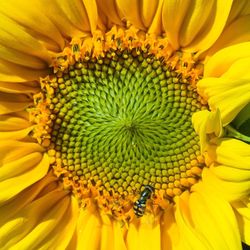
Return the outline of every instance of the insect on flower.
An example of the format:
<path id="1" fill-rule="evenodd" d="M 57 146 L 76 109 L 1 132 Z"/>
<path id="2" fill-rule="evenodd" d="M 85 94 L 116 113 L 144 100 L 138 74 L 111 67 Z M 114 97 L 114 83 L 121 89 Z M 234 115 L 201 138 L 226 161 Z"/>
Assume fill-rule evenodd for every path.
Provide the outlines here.
<path id="1" fill-rule="evenodd" d="M 141 217 L 143 216 L 145 211 L 146 205 L 147 200 L 149 199 L 151 195 L 154 191 L 154 188 L 152 186 L 148 185 L 146 185 L 144 189 L 141 193 L 140 197 L 134 204 L 134 212 L 137 217 Z"/>

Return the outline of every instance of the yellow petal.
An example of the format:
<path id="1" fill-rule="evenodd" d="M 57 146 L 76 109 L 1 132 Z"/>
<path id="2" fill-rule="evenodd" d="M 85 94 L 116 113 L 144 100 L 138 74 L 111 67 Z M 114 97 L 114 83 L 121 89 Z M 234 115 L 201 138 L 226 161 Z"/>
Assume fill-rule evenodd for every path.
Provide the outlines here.
<path id="1" fill-rule="evenodd" d="M 244 8 L 241 10 L 240 15 L 249 15 L 250 13 L 250 2 L 248 0 L 244 0 L 245 2 Z"/>
<path id="2" fill-rule="evenodd" d="M 70 200 L 68 196 L 65 197 L 65 192 L 61 191 L 55 191 L 33 202 L 27 206 L 22 210 L 13 218 L 6 223 L 2 228 L 0 232 L 1 237 L 6 248 L 11 249 L 38 249 L 39 243 L 41 243 L 46 236 L 51 233 L 54 228 L 61 222 L 69 205 L 69 200 Z"/>
<path id="3" fill-rule="evenodd" d="M 179 249 L 188 249 L 186 250 L 199 249 L 206 250 L 212 249 L 210 244 L 208 240 L 201 233 L 197 231 L 194 225 L 190 214 L 190 210 L 188 202 L 190 194 L 188 192 L 184 192 L 180 197 L 177 196 L 175 200 L 176 202 L 176 209 L 175 216 L 177 225 L 180 231 L 180 245 Z"/>
<path id="4" fill-rule="evenodd" d="M 138 234 L 139 248 L 140 248 L 147 250 L 152 250 L 150 249 L 159 250 L 161 249 L 161 240 L 160 223 L 160 219 L 158 216 L 156 217 L 152 214 L 145 214 L 140 220 L 140 224 L 138 230 Z"/>
<path id="5" fill-rule="evenodd" d="M 62 218 L 62 220 L 58 221 L 58 222 L 56 226 L 48 235 L 48 236 L 41 241 L 39 245 L 37 243 L 37 248 L 46 250 L 49 249 L 66 249 L 72 237 L 77 221 L 78 215 L 78 211 L 79 209 L 77 200 L 72 196 L 70 200 L 70 203 L 67 208 Z M 33 238 L 31 241 L 31 238 L 29 244 L 33 244 Z"/>
<path id="6" fill-rule="evenodd" d="M 250 73 L 247 69 L 249 68 L 250 64 L 250 57 L 246 58 L 243 58 L 238 60 L 234 62 L 231 66 L 221 77 L 228 79 L 236 80 L 240 78 L 241 79 L 249 80 L 250 78 Z"/>
<path id="7" fill-rule="evenodd" d="M 88 16 L 89 28 L 90 29 L 92 33 L 96 30 L 98 15 L 96 1 L 90 0 L 82 0 L 83 5 L 84 4 L 85 11 L 84 15 L 85 14 Z"/>
<path id="8" fill-rule="evenodd" d="M 250 2 L 247 0 L 234 0 L 232 6 L 228 19 L 228 23 L 230 24 L 231 23 L 238 18 L 242 17 L 241 16 L 250 14 Z"/>
<path id="9" fill-rule="evenodd" d="M 99 217 L 95 211 L 87 209 L 83 210 L 80 210 L 80 212 L 77 224 L 77 250 L 88 249 L 100 249 L 101 233 L 101 221 Z"/>
<path id="10" fill-rule="evenodd" d="M 124 238 L 125 232 L 127 231 L 125 227 L 126 226 L 121 226 L 121 222 L 116 220 L 114 220 L 113 223 L 113 237 L 114 245 L 114 249 L 125 250 L 127 249 Z"/>
<path id="11" fill-rule="evenodd" d="M 97 9 L 95 1 L 85 0 L 74 0 L 69 2 L 66 0 L 62 0 L 64 1 L 59 0 L 57 3 L 58 8 L 61 8 L 62 10 L 73 24 L 81 30 L 86 31 L 93 31 L 96 29 L 97 17 Z"/>
<path id="12" fill-rule="evenodd" d="M 222 197 L 220 198 L 224 199 L 228 201 L 231 201 L 239 199 L 247 195 L 250 191 L 250 181 L 249 179 L 245 181 L 237 182 L 227 181 L 223 180 L 216 176 L 213 172 L 208 169 L 204 168 L 202 172 L 202 184 L 204 189 L 207 192 L 215 193 L 216 195 Z M 195 191 L 199 186 L 194 185 L 192 188 Z"/>
<path id="13" fill-rule="evenodd" d="M 233 208 L 237 210 L 237 211 L 240 215 L 245 217 L 250 220 L 250 195 L 247 196 L 239 200 L 233 202 L 230 204 L 234 207 Z"/>
<path id="14" fill-rule="evenodd" d="M 39 181 L 24 190 L 8 202 L 0 207 L 0 214 L 5 216 L 0 216 L 0 224 L 2 225 L 6 223 L 10 218 L 14 216 L 22 209 L 40 196 L 41 196 L 42 191 L 46 189 L 47 186 L 50 186 L 57 183 L 57 180 L 55 176 L 51 174 L 48 174 L 43 178 Z M 54 186 L 57 187 L 57 185 Z"/>
<path id="15" fill-rule="evenodd" d="M 37 143 L 23 142 L 12 140 L 3 140 L 2 142 L 1 140 L 0 150 L 1 160 L 0 158 L 0 163 L 1 169 L 0 167 L 1 178 L 4 173 L 9 173 L 9 175 L 14 176 L 19 173 L 24 172 L 25 172 L 29 165 L 33 166 L 35 161 L 40 161 L 41 159 L 41 154 L 44 150 L 45 149 L 38 144 Z M 27 156 L 33 157 L 33 161 L 32 159 L 28 159 Z M 27 163 L 25 164 L 20 162 L 27 161 Z M 24 167 L 19 167 L 22 166 Z"/>
<path id="16" fill-rule="evenodd" d="M 119 10 L 125 18 L 125 19 L 129 21 L 136 27 L 140 29 L 144 30 L 145 28 L 141 19 L 140 6 L 140 1 L 136 0 L 126 0 L 128 1 L 120 0 L 116 0 L 117 5 L 119 9 Z"/>
<path id="17" fill-rule="evenodd" d="M 201 190 L 197 190 L 197 192 L 191 193 L 189 201 L 190 211 L 194 226 L 198 232 L 204 236 L 210 245 L 210 249 L 230 249 L 232 250 L 241 249 L 241 241 L 237 224 L 233 211 L 229 203 L 220 198 L 216 196 L 216 193 L 206 193 Z"/>
<path id="18" fill-rule="evenodd" d="M 99 218 L 97 211 L 93 210 L 80 210 L 80 215 L 78 221 L 78 225 L 75 234 L 74 234 L 70 243 L 67 249 L 112 249 L 118 249 L 123 250 L 127 249 L 125 244 L 124 237 L 127 229 L 121 221 L 115 220 L 104 214 Z M 89 230 L 92 226 L 92 234 L 89 235 L 88 228 Z M 97 233 L 93 235 L 93 232 Z M 83 248 L 84 245 L 87 248 Z M 95 239 L 95 235 L 97 238 Z"/>
<path id="19" fill-rule="evenodd" d="M 162 17 L 163 27 L 170 42 L 174 49 L 178 49 L 180 45 L 180 31 L 189 7 L 190 5 L 190 0 L 164 0 L 163 5 L 162 13 Z"/>
<path id="20" fill-rule="evenodd" d="M 218 1 L 212 1 L 198 0 L 194 1 L 170 0 L 165 0 L 163 6 L 163 26 L 166 33 L 170 40 L 170 42 L 175 49 L 177 49 L 181 46 L 188 50 L 197 51 L 204 51 L 208 49 L 215 42 L 222 32 L 227 20 L 231 6 L 232 2 L 231 0 L 225 1 L 222 0 Z"/>
<path id="21" fill-rule="evenodd" d="M 238 222 L 238 226 L 241 234 L 241 237 L 242 241 L 248 245 L 250 245 L 250 233 L 249 235 L 250 227 L 250 199 L 248 195 L 248 198 L 247 198 L 237 201 L 232 202 L 232 205 L 235 211 L 235 214 Z"/>
<path id="22" fill-rule="evenodd" d="M 219 137 L 222 133 L 222 126 L 221 121 L 220 112 L 218 109 L 214 112 L 210 112 L 206 110 L 197 112 L 193 114 L 192 118 L 192 122 L 195 130 L 196 132 L 199 136 L 200 140 L 201 152 L 204 152 L 207 148 L 209 141 L 210 137 L 209 136 L 213 135 Z"/>
<path id="23" fill-rule="evenodd" d="M 250 145 L 241 141 L 234 139 L 218 139 L 216 143 L 218 145 L 209 145 L 208 149 L 208 153 L 213 159 L 213 161 L 215 161 L 220 164 L 229 166 L 236 169 L 249 170 L 250 172 Z"/>
<path id="24" fill-rule="evenodd" d="M 32 102 L 32 100 L 26 95 L 19 95 L 4 93 L 0 93 L 0 115 L 6 114 L 14 112 L 21 111 L 28 107 Z"/>
<path id="25" fill-rule="evenodd" d="M 196 38 L 199 33 L 202 34 L 203 31 L 210 20 L 208 19 L 212 19 L 211 14 L 211 13 L 216 14 L 216 9 L 214 13 L 213 13 L 214 3 L 214 1 L 196 0 L 190 2 L 187 13 L 186 14 L 180 30 L 180 43 L 182 47 L 185 47 L 189 45 Z M 178 12 L 176 12 L 176 15 L 178 15 Z"/>
<path id="26" fill-rule="evenodd" d="M 250 169 L 246 170 L 247 169 L 238 169 L 224 165 L 220 165 L 216 166 L 212 165 L 214 166 L 210 166 L 210 171 L 212 171 L 216 176 L 222 180 L 233 182 L 241 182 L 248 181 L 250 178 Z"/>
<path id="27" fill-rule="evenodd" d="M 47 64 L 43 61 L 40 59 L 33 56 L 31 56 L 24 52 L 19 52 L 18 50 L 10 48 L 5 47 L 0 44 L 0 58 L 4 59 L 5 60 L 16 64 L 34 69 L 43 69 L 47 67 Z"/>
<path id="28" fill-rule="evenodd" d="M 6 164 L 17 160 L 24 156 L 28 155 L 34 152 L 42 152 L 45 150 L 37 143 L 32 143 L 24 142 L 13 140 L 2 140 L 0 146 L 1 158 L 0 162 L 1 166 L 4 164 Z"/>
<path id="29" fill-rule="evenodd" d="M 162 32 L 162 12 L 163 0 L 153 1 L 153 2 L 150 0 L 144 0 L 142 4 L 142 19 L 144 23 L 144 24 L 148 29 L 148 33 L 157 34 L 161 34 Z"/>
<path id="30" fill-rule="evenodd" d="M 7 201 L 26 188 L 42 178 L 47 174 L 49 167 L 49 159 L 46 153 L 43 157 L 42 159 L 38 164 L 34 164 L 32 169 L 22 174 L 6 180 L 1 182 L 0 183 L 0 191 L 1 189 L 0 198 L 0 204 Z"/>
<path id="31" fill-rule="evenodd" d="M 19 117 L 12 115 L 1 115 L 0 118 L 0 131 L 2 132 L 9 131 L 13 131 L 23 129 L 31 126 L 30 122 L 28 120 L 21 117 Z"/>
<path id="32" fill-rule="evenodd" d="M 46 49 L 39 41 L 26 31 L 24 27 L 23 27 L 6 16 L 0 12 L 0 53 L 1 51 L 0 70 L 1 74 L 0 75 L 1 81 L 8 81 L 9 78 L 14 80 L 16 75 L 20 76 L 27 74 L 27 80 L 29 75 L 33 75 L 37 70 L 41 72 L 46 69 L 51 62 L 51 57 Z M 1 5 L 0 8 L 4 8 Z M 11 75 L 8 77 L 7 75 Z"/>
<path id="33" fill-rule="evenodd" d="M 198 82 L 198 91 L 200 95 L 207 99 L 210 107 L 213 110 L 218 108 L 221 112 L 221 117 L 223 125 L 230 123 L 245 106 L 249 103 L 250 99 L 250 73 L 248 69 L 250 65 L 250 58 L 243 58 L 231 63 L 233 64 L 222 74 L 220 78 L 210 77 L 204 78 Z"/>
<path id="34" fill-rule="evenodd" d="M 49 74 L 49 70 L 46 66 L 46 68 L 41 70 L 36 70 L 28 67 L 17 65 L 19 64 L 12 63 L 5 60 L 0 59 L 0 82 L 24 82 L 38 80 L 41 78 L 39 77 L 44 77 Z"/>
<path id="35" fill-rule="evenodd" d="M 36 165 L 40 162 L 42 158 L 42 154 L 38 152 L 33 152 L 19 159 L 2 165 L 0 171 L 0 181 L 8 180 L 10 178 L 14 178 L 14 177 L 28 172 L 29 171 Z"/>
<path id="36" fill-rule="evenodd" d="M 113 242 L 113 224 L 111 218 L 110 219 L 108 215 L 103 214 L 101 217 L 102 221 L 101 237 L 100 248 L 101 250 L 105 250 L 107 249 L 111 250 L 115 250 Z"/>
<path id="37" fill-rule="evenodd" d="M 32 130 L 34 128 L 31 126 L 29 127 L 28 128 L 15 131 L 5 132 L 0 132 L 0 141 L 3 140 L 20 140 L 26 138 Z"/>
<path id="38" fill-rule="evenodd" d="M 132 0 L 124 1 L 120 0 L 116 0 L 117 6 L 123 17 L 136 27 L 149 33 L 159 34 L 161 33 L 162 23 L 162 8 L 163 0 L 149 1 L 151 0 L 141 0 L 143 1 L 137 0 L 136 1 Z"/>
<path id="39" fill-rule="evenodd" d="M 38 5 L 38 1 L 33 0 L 31 5 L 29 2 L 25 2 L 21 0 L 12 0 L 8 1 L 1 1 L 0 6 L 0 11 L 10 18 L 23 27 L 26 27 L 26 31 L 43 44 L 50 43 L 56 45 L 54 51 L 58 52 L 63 49 L 65 43 L 62 35 L 59 31 L 55 24 L 46 16 L 46 12 L 42 12 Z M 48 50 L 50 48 L 45 46 Z"/>
<path id="40" fill-rule="evenodd" d="M 39 11 L 45 13 L 49 18 L 56 26 L 59 30 L 62 35 L 66 37 L 82 37 L 86 35 L 86 33 L 94 32 L 96 28 L 97 22 L 97 11 L 96 2 L 92 0 L 74 0 L 70 1 L 66 0 L 57 0 L 53 1 L 47 0 L 42 1 L 38 1 Z"/>
<path id="41" fill-rule="evenodd" d="M 118 8 L 117 3 L 116 5 L 116 0 L 102 1 L 104 0 L 97 0 L 97 5 L 103 15 L 98 14 L 102 17 L 100 18 L 104 19 L 106 18 L 110 21 L 106 24 L 108 25 L 108 23 L 116 24 L 121 26 L 123 25 L 122 20 L 122 15 Z M 105 16 L 105 17 L 103 16 L 104 14 Z"/>
<path id="42" fill-rule="evenodd" d="M 128 232 L 127 235 L 126 240 L 126 244 L 128 248 L 128 250 L 135 250 L 140 249 L 140 243 L 138 239 L 138 221 L 134 222 L 133 220 L 133 222 L 129 224 Z"/>
<path id="43" fill-rule="evenodd" d="M 221 113 L 222 124 L 225 125 L 229 124 L 245 106 L 249 103 L 250 99 L 250 87 L 249 80 L 230 80 L 219 78 L 205 78 L 198 84 L 199 94 L 202 90 L 208 98 L 209 107 L 213 110 L 219 109 Z M 231 89 L 230 86 L 234 86 Z"/>
<path id="44" fill-rule="evenodd" d="M 210 56 L 214 54 L 216 52 L 226 47 L 241 43 L 246 42 L 250 40 L 250 28 L 249 30 L 250 22 L 250 15 L 246 15 L 248 16 L 243 16 L 237 19 L 225 28 L 221 35 L 211 48 L 206 54 L 206 56 Z"/>
<path id="45" fill-rule="evenodd" d="M 173 249 L 173 248 L 178 246 L 179 242 L 180 235 L 179 234 L 179 229 L 176 223 L 174 215 L 174 208 L 171 206 L 168 207 L 168 208 L 164 210 L 164 214 L 162 215 L 161 222 L 161 241 L 162 249 Z"/>
<path id="46" fill-rule="evenodd" d="M 239 59 L 248 58 L 250 57 L 250 42 L 244 42 L 246 43 L 242 43 L 231 46 L 223 49 L 219 51 L 210 58 L 206 63 L 204 69 L 204 78 L 209 77 L 219 77 L 227 71 L 231 67 L 233 63 L 239 60 Z"/>
<path id="47" fill-rule="evenodd" d="M 44 61 L 44 65 L 49 65 L 51 62 L 51 58 L 48 51 L 47 51 L 45 47 L 43 47 L 41 43 L 40 43 L 19 24 L 15 22 L 6 16 L 4 14 L 0 13 L 0 44 L 8 51 L 9 48 L 13 50 L 14 49 L 18 51 L 19 51 L 19 55 L 21 53 L 29 55 L 35 57 L 39 58 Z M 3 57 L 2 58 L 7 60 L 10 59 L 7 53 L 5 51 L 5 54 L 1 56 Z M 32 58 L 31 60 L 31 64 L 32 62 Z M 30 66 L 32 69 L 32 65 Z M 33 59 L 34 61 L 36 58 Z"/>
<path id="48" fill-rule="evenodd" d="M 195 1 L 196 5 L 194 10 L 191 9 L 187 15 L 188 19 L 185 19 L 184 24 L 182 27 L 180 38 L 180 42 L 181 46 L 188 50 L 201 52 L 206 50 L 211 47 L 221 34 L 226 24 L 233 0 L 220 0 L 214 1 L 212 7 L 209 3 L 213 1 L 198 0 Z M 199 32 L 197 33 L 196 25 L 198 25 Z M 195 34 L 196 36 L 192 35 Z"/>
<path id="49" fill-rule="evenodd" d="M 161 1 L 158 0 L 154 1 L 148 0 L 144 0 L 142 1 L 141 2 L 141 9 L 140 7 L 141 17 L 142 21 L 145 27 L 149 27 L 150 26 L 152 22 L 155 17 L 155 12 L 156 14 L 157 9 L 160 4 Z"/>
<path id="50" fill-rule="evenodd" d="M 32 94 L 36 93 L 39 91 L 39 87 L 37 83 L 33 82 L 22 83 L 4 82 L 0 82 L 0 91 L 2 92 L 9 93 L 22 94 L 20 93 Z"/>

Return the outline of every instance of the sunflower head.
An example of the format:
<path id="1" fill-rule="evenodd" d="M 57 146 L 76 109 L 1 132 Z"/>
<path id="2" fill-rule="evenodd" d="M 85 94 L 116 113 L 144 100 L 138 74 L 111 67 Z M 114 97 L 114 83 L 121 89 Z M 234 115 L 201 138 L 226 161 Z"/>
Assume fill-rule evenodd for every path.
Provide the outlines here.
<path id="1" fill-rule="evenodd" d="M 0 1 L 0 215 L 0 249 L 174 249 L 240 249 L 242 241 L 249 243 L 249 202 L 250 172 L 249 123 L 250 81 L 249 6 L 248 1 L 216 0 L 211 1 L 133 0 L 70 0 L 34 0 L 30 3 L 20 0 Z"/>

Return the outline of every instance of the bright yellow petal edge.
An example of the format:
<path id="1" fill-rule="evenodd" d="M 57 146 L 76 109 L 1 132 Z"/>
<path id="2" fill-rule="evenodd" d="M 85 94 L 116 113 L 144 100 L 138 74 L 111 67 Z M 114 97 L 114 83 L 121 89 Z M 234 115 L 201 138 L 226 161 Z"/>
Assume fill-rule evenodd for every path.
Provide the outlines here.
<path id="1" fill-rule="evenodd" d="M 221 134 L 224 118 L 220 119 L 219 111 L 224 114 L 217 101 L 211 102 L 215 107 L 215 113 L 201 113 L 193 118 L 195 127 L 201 138 L 208 164 L 212 164 L 210 168 L 204 170 L 202 181 L 193 187 L 193 193 L 187 192 L 176 198 L 174 207 L 169 207 L 160 217 L 145 215 L 142 220 L 133 222 L 129 225 L 124 225 L 99 212 L 97 207 L 86 210 L 79 210 L 76 200 L 67 193 L 49 170 L 49 160 L 43 148 L 29 137 L 32 126 L 25 110 L 33 100 L 32 95 L 41 88 L 35 83 L 40 77 L 47 75 L 52 56 L 62 50 L 71 37 L 80 37 L 88 35 L 95 30 L 99 18 L 107 21 L 107 25 L 112 26 L 113 21 L 104 16 L 97 17 L 98 8 L 104 8 L 86 1 L 46 1 L 37 1 L 27 4 L 22 1 L 13 0 L 0 4 L 1 19 L 0 24 L 0 50 L 2 51 L 0 61 L 0 166 L 1 193 L 0 220 L 1 227 L 0 231 L 1 249 L 90 249 L 224 249 L 241 249 L 240 240 L 250 244 L 249 189 L 250 185 L 249 180 L 249 145 L 233 139 L 215 139 Z M 136 26 L 154 33 L 161 34 L 162 30 L 168 33 L 175 48 L 182 46 L 202 51 L 208 49 L 221 33 L 228 17 L 237 20 L 246 12 L 242 3 L 227 1 L 225 16 L 218 21 L 210 20 L 208 13 L 201 24 L 204 36 L 192 37 L 193 21 L 208 4 L 210 9 L 223 5 L 222 1 L 201 4 L 193 18 L 190 14 L 190 7 L 186 6 L 183 14 L 182 5 L 166 0 L 153 7 L 148 13 L 145 6 L 149 6 L 149 1 L 138 2 L 137 13 L 129 12 L 130 6 L 120 1 L 114 2 L 115 17 L 122 26 L 124 18 Z M 169 9 L 181 14 L 176 27 L 169 31 L 169 24 L 165 13 L 170 13 Z M 207 21 L 212 28 L 208 32 L 203 25 Z M 240 41 L 249 38 L 242 30 Z M 191 28 L 185 33 L 183 21 Z M 240 67 L 248 66 L 246 62 L 242 60 Z M 212 99 L 215 95 L 211 94 L 207 101 Z M 245 82 L 246 88 L 249 88 L 249 82 Z M 227 58 L 227 53 L 220 58 Z M 238 69 L 234 75 L 238 76 Z M 214 233 L 214 228 L 219 229 Z M 236 56 L 239 50 L 235 50 Z M 235 14 L 234 8 L 238 10 Z"/>
<path id="2" fill-rule="evenodd" d="M 215 112 L 202 111 L 197 113 L 193 116 L 194 127 L 200 135 L 200 140 L 202 147 L 205 152 L 205 157 L 207 165 L 209 165 L 209 169 L 204 169 L 202 175 L 202 181 L 192 187 L 193 193 L 190 195 L 200 192 L 207 195 L 216 193 L 216 196 L 227 202 L 233 207 L 236 218 L 237 223 L 244 242 L 249 244 L 249 240 L 248 236 L 249 232 L 249 216 L 242 215 L 235 207 L 240 206 L 239 204 L 241 204 L 243 211 L 249 212 L 249 206 L 246 205 L 241 201 L 249 199 L 250 187 L 250 145 L 244 142 L 230 138 L 223 138 L 223 131 L 221 118 L 218 110 Z M 218 138 L 219 135 L 222 138 Z"/>

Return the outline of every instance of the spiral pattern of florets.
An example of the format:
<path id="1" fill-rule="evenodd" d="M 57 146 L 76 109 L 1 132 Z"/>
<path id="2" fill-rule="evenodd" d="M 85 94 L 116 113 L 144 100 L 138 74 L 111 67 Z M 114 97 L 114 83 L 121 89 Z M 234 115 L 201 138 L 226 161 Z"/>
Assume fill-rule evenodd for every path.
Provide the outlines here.
<path id="1" fill-rule="evenodd" d="M 180 52 L 171 53 L 165 39 L 156 40 L 149 38 L 144 40 L 130 34 L 135 34 L 133 29 L 123 32 L 107 33 L 105 38 L 98 33 L 96 37 L 83 43 L 72 44 L 71 49 L 67 47 L 54 63 L 54 73 L 41 80 L 41 92 L 35 95 L 35 108 L 30 112 L 36 125 L 33 131 L 33 136 L 47 149 L 54 173 L 62 181 L 65 188 L 70 190 L 75 194 L 82 206 L 89 204 L 89 200 L 94 198 L 101 209 L 118 217 L 128 213 L 146 185 L 150 185 L 154 190 L 154 204 L 164 208 L 168 202 L 173 202 L 173 197 L 188 189 L 199 180 L 202 169 L 205 165 L 200 152 L 199 139 L 195 132 L 191 122 L 192 114 L 207 107 L 196 91 L 196 83 L 202 71 L 200 64 L 195 62 L 191 55 Z"/>
<path id="2" fill-rule="evenodd" d="M 144 185 L 150 184 L 159 189 L 166 189 L 170 187 L 180 187 L 180 178 L 188 178 L 186 171 L 192 166 L 191 162 L 200 155 L 198 143 L 199 139 L 195 133 L 191 123 L 191 117 L 194 112 L 200 110 L 202 106 L 197 95 L 189 84 L 151 55 L 143 54 L 134 56 L 127 51 L 119 51 L 119 53 L 108 53 L 102 58 L 79 62 L 69 67 L 69 71 L 57 79 L 58 86 L 52 99 L 54 118 L 51 140 L 55 150 L 59 152 L 65 169 L 83 180 L 93 179 L 96 183 L 100 180 L 105 189 L 111 188 L 120 193 L 138 190 Z"/>

